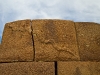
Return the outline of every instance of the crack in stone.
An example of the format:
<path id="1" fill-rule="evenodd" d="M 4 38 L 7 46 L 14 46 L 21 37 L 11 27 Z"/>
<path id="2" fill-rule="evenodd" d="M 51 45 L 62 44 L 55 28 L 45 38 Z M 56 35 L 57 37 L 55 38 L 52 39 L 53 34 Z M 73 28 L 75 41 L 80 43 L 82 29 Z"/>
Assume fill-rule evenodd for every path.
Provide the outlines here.
<path id="1" fill-rule="evenodd" d="M 76 56 L 72 53 L 73 52 L 68 50 L 68 49 L 61 48 L 63 47 L 58 47 L 53 40 L 54 39 L 48 40 L 42 40 L 42 42 L 40 38 L 39 40 L 39 37 L 36 35 L 38 39 L 39 42 L 45 44 L 51 44 L 54 49 L 58 51 L 58 55 L 57 56 L 58 58 L 61 52 L 66 52 L 73 56 Z"/>
<path id="2" fill-rule="evenodd" d="M 31 29 L 31 33 L 33 46 L 33 61 L 35 61 L 35 50 L 34 39 L 33 31 L 32 24 L 32 20 L 30 21 Z"/>

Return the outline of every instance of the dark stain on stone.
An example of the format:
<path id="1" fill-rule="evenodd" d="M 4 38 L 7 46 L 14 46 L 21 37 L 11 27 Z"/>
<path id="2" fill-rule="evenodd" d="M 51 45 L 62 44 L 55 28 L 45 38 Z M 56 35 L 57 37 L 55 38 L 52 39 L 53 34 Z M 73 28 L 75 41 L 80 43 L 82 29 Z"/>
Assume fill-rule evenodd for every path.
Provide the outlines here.
<path id="1" fill-rule="evenodd" d="M 45 39 L 49 40 L 53 40 L 57 42 L 57 37 L 56 28 L 53 22 L 53 20 L 49 20 L 48 23 L 47 21 L 44 27 L 45 28 L 44 31 L 45 29 L 45 33 L 44 36 L 45 34 Z"/>
<path id="2" fill-rule="evenodd" d="M 82 75 L 81 71 L 80 71 L 79 67 L 77 67 L 74 75 Z"/>

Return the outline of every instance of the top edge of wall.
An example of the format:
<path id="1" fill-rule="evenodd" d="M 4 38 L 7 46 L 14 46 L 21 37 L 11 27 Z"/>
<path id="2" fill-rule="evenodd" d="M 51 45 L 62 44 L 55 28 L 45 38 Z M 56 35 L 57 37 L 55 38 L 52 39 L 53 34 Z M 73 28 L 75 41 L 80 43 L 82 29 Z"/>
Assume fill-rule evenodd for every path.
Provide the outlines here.
<path id="1" fill-rule="evenodd" d="M 24 19 L 22 20 L 17 20 L 9 22 L 8 22 L 5 24 L 12 23 L 22 21 L 31 21 L 31 19 Z"/>
<path id="2" fill-rule="evenodd" d="M 64 21 L 71 21 L 73 20 L 69 20 L 59 19 L 31 19 L 34 20 L 53 20 Z"/>
<path id="3" fill-rule="evenodd" d="M 74 22 L 77 23 L 89 23 L 100 24 L 100 23 L 94 22 Z"/>
<path id="4" fill-rule="evenodd" d="M 72 20 L 68 20 L 60 19 L 25 19 L 21 20 L 17 20 L 9 22 L 8 22 L 5 24 L 12 23 L 20 21 L 47 21 L 51 20 L 58 21 L 69 21 L 77 23 L 89 23 L 100 24 L 100 23 L 94 22 L 76 22 Z"/>
<path id="5" fill-rule="evenodd" d="M 51 20 L 57 21 L 55 20 L 62 21 L 71 21 L 73 20 L 69 20 L 59 19 L 24 19 L 22 20 L 17 20 L 9 22 L 8 22 L 5 24 L 12 23 L 20 21 L 29 21 L 27 20 L 32 21 L 43 21 L 44 20 L 44 21 L 48 20 L 46 21 Z"/>

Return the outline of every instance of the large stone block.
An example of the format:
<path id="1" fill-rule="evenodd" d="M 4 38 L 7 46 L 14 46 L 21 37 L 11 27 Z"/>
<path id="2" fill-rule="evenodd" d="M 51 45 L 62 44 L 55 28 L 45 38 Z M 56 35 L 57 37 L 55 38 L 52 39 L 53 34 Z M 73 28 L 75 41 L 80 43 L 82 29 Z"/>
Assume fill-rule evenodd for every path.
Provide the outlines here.
<path id="1" fill-rule="evenodd" d="M 78 62 L 75 61 L 71 62 L 58 62 L 58 75 L 100 75 L 100 62 Z"/>
<path id="2" fill-rule="evenodd" d="M 85 22 L 87 23 L 83 22 L 84 23 L 80 22 L 79 23 L 75 23 L 76 27 L 77 35 L 78 42 L 80 55 L 81 60 L 82 60 L 85 61 L 83 60 L 88 61 L 100 61 L 100 24 L 95 23 L 91 23 Z"/>
<path id="3" fill-rule="evenodd" d="M 22 21 L 17 21 L 9 23 L 6 24 L 4 29 L 2 41 L 2 48 L 0 48 L 0 62 L 5 62 L 20 61 L 32 61 L 34 57 L 34 53 L 33 46 L 32 36 L 31 31 L 32 33 L 31 26 L 31 20 L 20 20 Z"/>
<path id="4" fill-rule="evenodd" d="M 55 75 L 55 71 L 54 64 L 53 62 L 19 62 L 15 63 L 4 63 L 0 64 L 0 75 Z"/>
<path id="5" fill-rule="evenodd" d="M 33 20 L 32 22 L 33 34 L 34 38 L 35 52 L 35 60 L 38 61 L 51 61 L 66 60 L 64 61 L 69 60 L 79 60 L 78 47 L 77 49 L 76 34 L 74 24 L 75 23 L 71 21 L 61 20 Z"/>

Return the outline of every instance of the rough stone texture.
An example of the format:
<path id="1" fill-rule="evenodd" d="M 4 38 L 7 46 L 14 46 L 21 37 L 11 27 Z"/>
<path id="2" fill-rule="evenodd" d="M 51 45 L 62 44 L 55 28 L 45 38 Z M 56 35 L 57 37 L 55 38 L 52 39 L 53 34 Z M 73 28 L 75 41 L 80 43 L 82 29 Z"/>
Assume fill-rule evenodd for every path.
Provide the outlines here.
<path id="1" fill-rule="evenodd" d="M 0 50 L 2 47 L 0 43 L 0 45 Z"/>
<path id="2" fill-rule="evenodd" d="M 4 63 L 0 64 L 0 75 L 55 75 L 55 71 L 54 64 L 53 62 L 19 62 L 15 63 Z"/>
<path id="3" fill-rule="evenodd" d="M 84 23 L 80 22 L 79 23 L 75 23 L 76 26 L 77 36 L 79 48 L 81 61 L 82 60 L 85 61 L 83 60 L 89 61 L 87 60 L 92 61 L 100 61 L 100 24 L 95 23 L 91 23 L 85 22 L 87 23 L 83 22 Z"/>
<path id="4" fill-rule="evenodd" d="M 33 34 L 34 38 L 35 52 L 35 60 L 38 61 L 51 61 L 66 60 L 79 60 L 78 47 L 77 49 L 76 34 L 74 24 L 75 23 L 71 21 L 61 20 L 33 20 L 32 22 Z"/>
<path id="5" fill-rule="evenodd" d="M 72 61 L 74 62 L 58 62 L 58 75 L 100 75 L 100 62 L 78 62 Z"/>
<path id="6" fill-rule="evenodd" d="M 28 20 L 20 20 L 22 21 L 17 21 L 9 23 L 6 24 L 5 27 L 2 40 L 2 43 L 0 44 L 0 75 L 100 75 L 100 62 L 94 62 L 96 61 L 100 61 L 100 24 L 87 22 L 77 22 L 75 23 L 71 21 L 61 20 L 32 20 L 34 21 Z M 19 61 L 33 61 L 35 57 L 35 59 L 37 61 L 59 61 L 57 62 L 59 63 L 55 62 L 55 65 L 54 62 L 18 62 Z M 12 62 L 10 63 L 1 63 L 2 62 Z M 35 48 L 33 45 L 34 42 Z M 81 59 L 81 61 L 77 61 Z M 79 56 L 80 53 L 80 58 Z M 93 62 L 88 62 L 91 61 Z"/>
<path id="7" fill-rule="evenodd" d="M 1 43 L 0 45 L 0 50 L 1 48 Z"/>
<path id="8" fill-rule="evenodd" d="M 20 20 L 22 21 L 17 21 L 9 23 L 6 24 L 4 30 L 2 41 L 2 48 L 0 48 L 0 62 L 5 62 L 20 61 L 32 61 L 34 57 L 33 55 L 34 53 L 33 48 L 33 44 L 31 32 L 31 24 L 30 26 L 31 20 Z"/>

